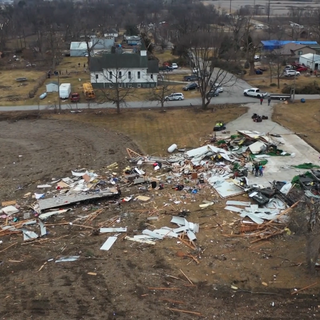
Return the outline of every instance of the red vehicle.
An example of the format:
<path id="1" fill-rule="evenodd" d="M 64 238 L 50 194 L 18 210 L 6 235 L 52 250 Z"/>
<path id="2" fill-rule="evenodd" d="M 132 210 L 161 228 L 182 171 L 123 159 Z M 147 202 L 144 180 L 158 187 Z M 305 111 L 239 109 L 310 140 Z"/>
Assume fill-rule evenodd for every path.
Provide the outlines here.
<path id="1" fill-rule="evenodd" d="M 308 70 L 308 68 L 304 66 L 298 66 L 295 70 L 300 72 L 304 72 Z"/>
<path id="2" fill-rule="evenodd" d="M 71 102 L 79 102 L 80 101 L 80 97 L 79 93 L 72 93 L 70 98 Z"/>

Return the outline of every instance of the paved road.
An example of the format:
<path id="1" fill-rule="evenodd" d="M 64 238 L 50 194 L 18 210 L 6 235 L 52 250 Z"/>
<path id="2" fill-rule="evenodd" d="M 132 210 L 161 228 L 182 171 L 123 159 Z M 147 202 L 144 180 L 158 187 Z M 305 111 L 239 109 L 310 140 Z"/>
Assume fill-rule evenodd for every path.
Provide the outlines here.
<path id="1" fill-rule="evenodd" d="M 211 105 L 220 104 L 244 104 L 253 103 L 257 101 L 257 99 L 248 97 L 244 97 L 241 90 L 241 94 L 235 94 L 238 85 L 231 88 L 225 88 L 225 91 L 217 97 L 212 98 Z M 74 104 L 66 103 L 62 102 L 61 106 L 62 110 L 90 109 L 110 108 L 115 108 L 115 105 L 111 103 L 105 103 L 101 104 L 93 103 L 84 103 Z M 58 106 L 48 105 L 27 105 L 23 106 L 0 106 L 0 112 L 21 111 L 49 110 L 56 108 Z M 165 107 L 179 107 L 190 106 L 190 104 L 194 106 L 201 105 L 201 100 L 198 98 L 194 99 L 187 99 L 183 101 L 166 102 Z M 123 109 L 128 108 L 149 108 L 160 107 L 159 103 L 155 102 L 139 101 L 134 102 L 128 102 L 126 105 L 122 106 Z M 311 100 L 320 99 L 320 95 L 296 95 L 295 97 L 296 101 L 300 101 L 301 98 L 305 98 L 307 100 Z"/>

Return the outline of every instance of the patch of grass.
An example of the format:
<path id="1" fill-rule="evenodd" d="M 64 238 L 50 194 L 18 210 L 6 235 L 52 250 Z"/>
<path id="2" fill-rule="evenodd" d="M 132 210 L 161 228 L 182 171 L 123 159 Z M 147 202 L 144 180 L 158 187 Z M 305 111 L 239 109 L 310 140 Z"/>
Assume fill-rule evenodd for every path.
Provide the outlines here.
<path id="1" fill-rule="evenodd" d="M 171 50 L 167 50 L 162 53 L 155 53 L 155 55 L 159 60 L 159 65 L 162 65 L 164 62 L 180 58 L 177 56 L 175 56 L 171 54 Z"/>
<path id="2" fill-rule="evenodd" d="M 283 104 L 279 104 L 275 106 L 274 111 L 272 118 L 275 121 L 288 128 L 297 134 L 316 149 L 320 151 L 320 142 L 319 138 L 320 130 L 320 106 L 318 101 L 307 101 L 306 103 L 302 103 L 297 101 L 295 103 Z"/>
<path id="3" fill-rule="evenodd" d="M 1 71 L 0 84 L 0 104 L 5 105 L 10 105 L 19 103 L 21 101 L 23 102 L 27 100 L 29 92 L 37 83 L 38 79 L 44 76 L 44 72 L 35 70 L 30 68 L 30 70 L 5 70 Z M 27 81 L 23 82 L 17 82 L 15 78 L 27 78 Z"/>
<path id="4" fill-rule="evenodd" d="M 211 133 L 214 125 L 218 119 L 227 123 L 237 118 L 248 110 L 237 105 L 233 105 L 213 112 L 211 110 L 195 112 L 195 109 L 166 109 L 166 112 L 162 112 L 158 109 L 146 110 L 148 109 L 138 110 L 123 110 L 121 114 L 117 115 L 114 110 L 104 110 L 100 112 L 87 112 L 79 114 L 71 114 L 51 115 L 54 118 L 77 121 L 84 123 L 89 123 L 96 126 L 100 126 L 102 131 L 106 128 L 122 133 L 133 139 L 146 154 L 167 155 L 167 149 L 171 144 L 176 143 L 180 148 L 187 147 L 196 147 L 201 145 L 201 141 Z"/>
<path id="5" fill-rule="evenodd" d="M 46 91 L 45 85 L 49 82 L 54 81 L 58 81 L 58 76 L 53 76 L 49 79 L 46 79 L 42 86 L 37 91 L 34 97 L 30 99 L 28 95 L 30 90 L 32 90 L 42 76 L 46 75 L 46 71 L 38 71 L 33 68 L 25 68 L 27 69 L 5 70 L 1 70 L 0 85 L 0 105 L 15 105 L 19 104 L 24 105 L 31 105 L 38 104 L 40 101 L 39 96 Z M 71 83 L 73 92 L 82 92 L 82 83 L 90 81 L 89 71 L 85 72 L 84 64 L 87 68 L 87 57 L 65 57 L 55 71 L 61 71 L 60 79 L 60 83 Z M 40 102 L 43 104 L 50 104 L 57 103 L 58 99 L 58 93 L 49 93 L 46 99 Z M 16 82 L 15 79 L 20 77 L 24 77 L 29 80 L 25 82 Z M 82 100 L 84 102 L 84 96 Z"/>

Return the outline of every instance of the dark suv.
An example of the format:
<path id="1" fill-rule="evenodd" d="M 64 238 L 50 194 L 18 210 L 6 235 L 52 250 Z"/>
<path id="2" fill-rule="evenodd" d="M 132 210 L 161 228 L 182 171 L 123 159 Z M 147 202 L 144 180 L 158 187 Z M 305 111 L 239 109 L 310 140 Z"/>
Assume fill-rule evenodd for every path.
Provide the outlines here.
<path id="1" fill-rule="evenodd" d="M 211 97 L 215 97 L 219 96 L 219 90 L 217 89 L 212 88 L 214 89 L 210 91 L 207 93 L 207 98 Z"/>
<path id="2" fill-rule="evenodd" d="M 184 76 L 183 80 L 186 81 L 197 81 L 198 80 L 198 76 L 196 75 L 187 75 L 189 76 Z"/>
<path id="3" fill-rule="evenodd" d="M 194 82 L 192 83 L 191 83 L 184 87 L 183 88 L 184 91 L 194 90 L 198 88 L 198 84 Z"/>

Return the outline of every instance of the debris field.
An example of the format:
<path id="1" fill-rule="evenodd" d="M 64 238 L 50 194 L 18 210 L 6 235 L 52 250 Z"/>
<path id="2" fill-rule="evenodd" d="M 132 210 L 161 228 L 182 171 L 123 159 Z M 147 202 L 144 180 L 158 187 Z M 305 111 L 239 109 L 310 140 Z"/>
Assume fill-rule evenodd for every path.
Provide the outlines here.
<path id="1" fill-rule="evenodd" d="M 20 133 L 8 129 L 2 138 L 4 146 L 20 144 L 20 149 L 7 148 L 2 176 L 0 225 L 1 317 L 5 319 L 19 319 L 27 317 L 52 319 L 58 315 L 70 319 L 194 319 L 200 317 L 211 319 L 288 319 L 315 318 L 319 317 L 319 305 L 315 294 L 319 288 L 316 280 L 307 275 L 305 270 L 304 237 L 288 229 L 288 217 L 299 201 L 302 193 L 311 198 L 319 197 L 320 175 L 317 165 L 309 163 L 298 166 L 299 173 L 289 181 L 279 180 L 266 182 L 262 177 L 268 169 L 268 157 L 290 157 L 278 138 L 240 129 L 236 135 L 212 136 L 202 145 L 189 150 L 179 149 L 176 145 L 169 147 L 167 157 L 149 156 L 140 152 L 135 144 L 126 137 L 90 126 L 85 132 L 78 124 L 36 120 L 26 140 L 22 133 L 30 127 L 28 121 L 19 121 Z M 42 153 L 48 152 L 45 164 L 39 154 L 34 154 L 36 149 Z M 54 133 L 42 140 L 41 135 L 49 129 Z M 54 142 L 61 139 L 64 148 Z M 10 171 L 12 167 L 19 167 L 15 173 Z M 7 129 L 16 125 L 7 123 Z"/>

